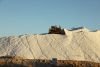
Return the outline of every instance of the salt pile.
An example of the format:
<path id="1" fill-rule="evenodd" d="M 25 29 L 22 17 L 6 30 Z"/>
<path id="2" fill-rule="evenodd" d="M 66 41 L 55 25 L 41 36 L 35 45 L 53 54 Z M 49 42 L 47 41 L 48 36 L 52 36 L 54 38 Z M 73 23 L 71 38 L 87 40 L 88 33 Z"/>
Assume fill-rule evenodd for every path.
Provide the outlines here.
<path id="1" fill-rule="evenodd" d="M 25 35 L 17 36 L 1 37 L 0 40 L 0 56 L 18 56 L 29 59 L 49 59 L 56 58 L 60 60 L 78 60 L 89 61 L 100 62 L 100 32 L 99 30 L 94 32 L 90 31 L 89 30 L 85 28 L 80 28 L 82 29 L 70 30 L 64 29 L 65 33 L 65 35 L 59 34 L 52 34 L 38 35 L 40 34 L 34 35 Z"/>

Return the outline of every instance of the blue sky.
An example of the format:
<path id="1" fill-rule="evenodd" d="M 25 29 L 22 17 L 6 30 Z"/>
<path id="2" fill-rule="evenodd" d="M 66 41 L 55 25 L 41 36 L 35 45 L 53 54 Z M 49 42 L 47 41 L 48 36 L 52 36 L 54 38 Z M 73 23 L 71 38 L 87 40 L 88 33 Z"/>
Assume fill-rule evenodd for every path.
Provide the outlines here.
<path id="1" fill-rule="evenodd" d="M 48 28 L 52 25 L 60 25 L 65 28 L 70 28 L 75 27 L 84 26 L 92 30 L 99 29 L 100 29 L 100 0 L 0 0 L 0 36 L 3 35 L 12 35 L 29 34 L 35 34 L 46 33 L 48 32 Z"/>

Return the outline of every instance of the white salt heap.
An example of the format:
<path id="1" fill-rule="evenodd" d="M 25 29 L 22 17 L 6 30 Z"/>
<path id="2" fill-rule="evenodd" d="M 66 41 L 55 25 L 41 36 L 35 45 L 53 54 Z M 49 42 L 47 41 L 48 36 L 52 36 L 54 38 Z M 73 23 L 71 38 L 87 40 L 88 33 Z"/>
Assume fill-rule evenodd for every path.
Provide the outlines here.
<path id="1" fill-rule="evenodd" d="M 49 59 L 56 58 L 62 60 L 82 60 L 89 61 L 100 62 L 100 31 L 91 32 L 87 29 L 86 28 L 82 28 L 82 29 L 73 30 L 71 31 L 64 29 L 65 33 L 65 35 L 57 34 L 53 34 L 37 35 L 30 35 L 14 36 L 4 37 L 0 38 L 0 56 L 18 56 L 30 59 Z"/>

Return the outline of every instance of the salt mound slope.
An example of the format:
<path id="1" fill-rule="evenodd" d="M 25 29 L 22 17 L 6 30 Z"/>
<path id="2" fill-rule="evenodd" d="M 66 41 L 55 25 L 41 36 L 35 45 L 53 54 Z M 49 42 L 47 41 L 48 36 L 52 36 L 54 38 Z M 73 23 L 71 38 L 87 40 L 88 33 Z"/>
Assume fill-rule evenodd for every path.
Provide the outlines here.
<path id="1" fill-rule="evenodd" d="M 100 62 L 100 31 L 92 32 L 88 31 L 90 30 L 84 29 L 80 29 L 71 31 L 64 29 L 65 33 L 65 35 L 57 34 L 53 34 L 37 35 L 30 35 L 14 36 L 4 37 L 0 38 L 0 56 L 18 56 L 30 59 L 49 59 L 56 58 L 62 60 L 82 60 L 89 61 Z"/>

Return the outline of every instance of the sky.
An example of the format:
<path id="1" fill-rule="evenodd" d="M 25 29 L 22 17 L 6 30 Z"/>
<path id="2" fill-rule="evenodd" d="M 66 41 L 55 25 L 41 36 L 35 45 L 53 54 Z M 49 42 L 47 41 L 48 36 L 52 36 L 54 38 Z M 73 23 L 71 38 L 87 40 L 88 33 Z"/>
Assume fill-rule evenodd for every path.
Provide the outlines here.
<path id="1" fill-rule="evenodd" d="M 100 0 L 0 0 L 0 36 L 10 35 L 14 35 L 31 34 L 37 34 L 46 33 L 48 32 L 48 28 L 52 25 L 60 25 L 61 27 L 69 29 L 73 27 L 78 27 L 83 26 L 91 30 L 93 30 L 100 29 Z"/>

